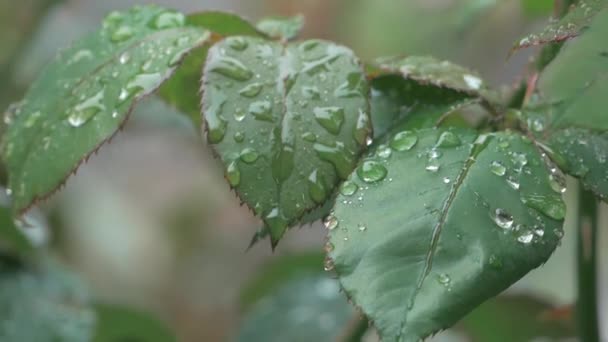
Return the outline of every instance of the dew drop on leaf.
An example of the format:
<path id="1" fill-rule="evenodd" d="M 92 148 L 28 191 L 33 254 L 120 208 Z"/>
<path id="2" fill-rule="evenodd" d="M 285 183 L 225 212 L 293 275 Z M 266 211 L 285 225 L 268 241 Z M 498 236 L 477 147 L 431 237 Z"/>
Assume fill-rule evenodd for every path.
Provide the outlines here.
<path id="1" fill-rule="evenodd" d="M 341 185 L 340 189 L 340 193 L 345 196 L 350 196 L 354 195 L 357 191 L 359 186 L 355 183 L 350 181 L 346 181 Z"/>
<path id="2" fill-rule="evenodd" d="M 410 131 L 403 131 L 396 134 L 392 139 L 390 143 L 390 146 L 397 151 L 407 151 L 412 149 L 416 144 L 418 140 L 417 136 L 414 132 Z"/>
<path id="3" fill-rule="evenodd" d="M 245 50 L 248 46 L 248 42 L 242 37 L 231 37 L 227 38 L 227 43 L 229 47 L 236 51 L 241 51 Z"/>
<path id="4" fill-rule="evenodd" d="M 318 170 L 315 169 L 309 176 L 308 179 L 309 189 L 309 193 L 312 199 L 317 203 L 322 203 L 326 200 L 327 191 L 323 182 L 321 178 L 318 174 Z"/>
<path id="5" fill-rule="evenodd" d="M 173 11 L 166 11 L 161 13 L 160 13 L 151 20 L 148 24 L 148 26 L 154 29 L 166 29 L 180 27 L 184 25 L 186 20 L 185 16 L 181 13 Z"/>
<path id="6" fill-rule="evenodd" d="M 331 163 L 334 167 L 339 177 L 345 180 L 349 175 L 353 167 L 354 162 L 352 158 L 347 153 L 344 148 L 342 144 L 336 142 L 335 146 L 330 146 L 318 143 L 313 144 L 313 148 L 320 159 Z"/>
<path id="7" fill-rule="evenodd" d="M 336 228 L 338 225 L 338 220 L 333 214 L 329 214 L 324 220 L 324 225 L 328 230 L 332 230 Z"/>
<path id="8" fill-rule="evenodd" d="M 446 131 L 441 134 L 437 141 L 436 146 L 437 147 L 456 147 L 461 145 L 462 144 L 460 139 L 457 135 L 450 131 Z"/>
<path id="9" fill-rule="evenodd" d="M 513 217 L 507 212 L 504 209 L 498 208 L 495 211 L 493 219 L 497 226 L 503 229 L 511 229 L 513 225 L 514 221 Z"/>
<path id="10" fill-rule="evenodd" d="M 259 158 L 259 154 L 255 149 L 251 148 L 246 148 L 241 151 L 240 156 L 241 160 L 246 163 L 250 164 L 255 162 Z"/>
<path id="11" fill-rule="evenodd" d="M 249 98 L 253 98 L 257 96 L 261 91 L 263 87 L 264 86 L 260 83 L 255 82 L 257 83 L 252 83 L 243 88 L 239 91 L 239 94 L 245 97 Z"/>
<path id="12" fill-rule="evenodd" d="M 528 244 L 532 242 L 534 236 L 532 232 L 526 232 L 521 235 L 517 237 L 517 241 L 523 244 Z"/>
<path id="13" fill-rule="evenodd" d="M 375 161 L 367 160 L 360 165 L 357 170 L 357 174 L 360 178 L 362 180 L 367 183 L 374 183 L 382 180 L 386 177 L 387 173 L 387 169 L 381 164 Z"/>
<path id="14" fill-rule="evenodd" d="M 210 67 L 211 71 L 215 72 L 238 81 L 247 81 L 253 77 L 253 72 L 237 59 L 225 56 L 222 56 L 213 61 Z"/>
<path id="15" fill-rule="evenodd" d="M 103 103 L 105 91 L 101 90 L 95 95 L 85 100 L 74 107 L 73 111 L 69 114 L 68 119 L 69 124 L 73 127 L 79 127 L 81 126 L 90 120 L 97 114 L 101 111 L 105 110 L 105 107 Z"/>
<path id="16" fill-rule="evenodd" d="M 117 43 L 125 41 L 131 38 L 135 33 L 132 27 L 128 26 L 121 26 L 114 30 L 111 35 L 110 38 L 111 42 Z"/>
<path id="17" fill-rule="evenodd" d="M 497 161 L 492 161 L 490 165 L 490 169 L 492 173 L 498 176 L 504 176 L 506 173 L 506 168 L 501 162 Z"/>
<path id="18" fill-rule="evenodd" d="M 234 187 L 238 186 L 240 184 L 241 176 L 240 171 L 239 169 L 236 161 L 233 161 L 228 164 L 226 171 L 226 178 L 231 186 Z"/>
<path id="19" fill-rule="evenodd" d="M 344 121 L 344 112 L 343 108 L 337 107 L 318 107 L 313 110 L 316 119 L 318 123 L 330 133 L 335 135 L 339 134 L 341 128 Z"/>
<path id="20" fill-rule="evenodd" d="M 257 101 L 250 104 L 248 112 L 255 117 L 255 119 L 262 121 L 273 122 L 272 110 L 271 103 L 267 101 Z"/>

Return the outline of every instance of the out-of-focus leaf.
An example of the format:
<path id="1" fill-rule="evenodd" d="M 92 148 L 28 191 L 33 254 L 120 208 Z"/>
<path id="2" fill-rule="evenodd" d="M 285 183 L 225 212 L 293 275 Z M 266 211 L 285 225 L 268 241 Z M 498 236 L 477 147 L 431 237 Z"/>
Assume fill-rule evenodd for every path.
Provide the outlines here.
<path id="1" fill-rule="evenodd" d="M 201 126 L 200 93 L 200 81 L 203 68 L 209 46 L 205 45 L 198 48 L 188 55 L 173 76 L 166 82 L 162 86 L 159 91 L 159 95 L 168 103 L 172 105 L 182 112 L 188 115 L 197 128 Z M 264 37 L 263 33 L 259 32 L 253 25 L 246 20 L 236 15 L 229 13 L 213 11 L 190 14 L 186 19 L 186 25 L 206 29 L 214 34 L 213 41 L 226 37 L 236 35 L 245 36 Z"/>
<path id="2" fill-rule="evenodd" d="M 499 296 L 488 301 L 475 309 L 460 322 L 456 325 L 455 329 L 463 331 L 470 337 L 472 342 L 526 342 L 538 339 L 560 339 L 571 338 L 575 336 L 572 322 L 565 322 L 553 320 L 545 316 L 553 309 L 551 305 L 541 300 L 525 296 Z"/>
<path id="3" fill-rule="evenodd" d="M 102 304 L 95 305 L 97 316 L 97 322 L 94 342 L 116 342 L 120 341 L 147 342 L 171 342 L 176 340 L 172 333 L 168 330 L 166 326 L 157 320 L 146 314 L 122 307 Z"/>
<path id="4" fill-rule="evenodd" d="M 88 292 L 80 281 L 57 265 L 48 263 L 43 266 L 25 269 L 20 265 L 1 261 L 0 266 L 0 318 L 2 322 L 0 326 L 0 341 L 22 341 L 35 342 L 62 341 L 87 342 L 91 340 L 95 326 L 95 313 L 91 306 Z"/>
<path id="5" fill-rule="evenodd" d="M 185 18 L 182 14 L 154 6 L 136 7 L 128 12 L 113 12 L 105 19 L 102 29 L 76 42 L 69 48 L 61 52 L 32 85 L 21 104 L 5 115 L 5 122 L 10 122 L 2 143 L 2 156 L 9 172 L 9 187 L 13 193 L 13 209 L 21 213 L 38 200 L 52 194 L 79 165 L 82 161 L 112 136 L 123 125 L 136 101 L 158 88 L 163 81 L 170 76 L 185 55 L 208 40 L 209 32 L 203 29 L 184 26 Z"/>
<path id="6" fill-rule="evenodd" d="M 284 40 L 284 41 L 291 40 L 297 37 L 304 25 L 304 17 L 301 15 L 290 17 L 279 17 L 281 16 L 267 17 L 262 19 L 255 25 L 259 30 L 265 33 L 272 38 Z"/>
<path id="7" fill-rule="evenodd" d="M 608 34 L 608 9 L 597 15 L 586 32 L 576 39 L 566 44 L 559 55 L 542 73 L 538 85 L 538 96 L 524 112 L 528 129 L 535 135 L 537 140 L 547 147 L 557 163 L 568 173 L 579 178 L 586 187 L 605 200 L 608 196 L 608 117 L 605 111 L 608 106 L 608 44 L 606 38 Z"/>
<path id="8" fill-rule="evenodd" d="M 358 60 L 349 49 L 332 43 L 316 40 L 284 45 L 278 42 L 246 37 L 231 37 L 213 46 L 209 51 L 203 79 L 203 111 L 207 134 L 207 139 L 225 166 L 226 178 L 239 196 L 264 222 L 269 229 L 273 246 L 277 244 L 287 227 L 298 222 L 304 214 L 326 202 L 340 180 L 345 178 L 353 169 L 371 128 L 368 117 L 368 85 Z"/>
<path id="9" fill-rule="evenodd" d="M 520 0 L 521 5 L 525 14 L 531 16 L 535 16 L 550 15 L 553 11 L 555 0 Z"/>
<path id="10" fill-rule="evenodd" d="M 286 341 L 295 342 L 314 342 L 335 341 L 339 337 L 344 327 L 355 315 L 354 311 L 340 291 L 338 281 L 322 274 L 298 277 L 286 282 L 272 292 L 258 300 L 244 318 L 237 340 L 245 342 L 282 342 Z"/>
<path id="11" fill-rule="evenodd" d="M 529 35 L 523 38 L 513 46 L 512 51 L 527 47 L 550 43 L 561 42 L 576 37 L 587 28 L 594 16 L 607 6 L 608 1 L 604 0 L 580 0 L 573 6 L 567 14 L 560 19 L 552 21 L 546 26 L 542 32 Z"/>
<path id="12" fill-rule="evenodd" d="M 395 132 L 390 142 L 390 154 L 380 147 L 371 150 L 348 180 L 354 190 L 338 196 L 333 215 L 326 220 L 330 244 L 328 251 L 343 288 L 351 299 L 375 325 L 385 340 L 417 341 L 454 324 L 478 305 L 501 292 L 530 271 L 545 262 L 559 243 L 566 209 L 559 192 L 550 187 L 550 176 L 540 153 L 531 142 L 520 135 L 508 132 L 480 135 L 468 129 L 412 129 Z"/>
<path id="13" fill-rule="evenodd" d="M 0 248 L 7 250 L 12 253 L 21 254 L 21 255 L 29 253 L 32 249 L 32 246 L 30 242 L 16 225 L 11 212 L 9 208 L 7 207 L 0 206 Z"/>

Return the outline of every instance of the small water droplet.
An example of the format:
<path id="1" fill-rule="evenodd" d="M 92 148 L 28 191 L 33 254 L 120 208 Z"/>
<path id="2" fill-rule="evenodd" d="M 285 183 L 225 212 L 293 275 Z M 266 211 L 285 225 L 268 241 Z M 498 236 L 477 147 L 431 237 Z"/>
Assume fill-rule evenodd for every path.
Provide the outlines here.
<path id="1" fill-rule="evenodd" d="M 134 33 L 135 33 L 133 29 L 129 26 L 124 25 L 119 27 L 111 33 L 110 40 L 115 43 L 123 42 L 133 37 Z"/>
<path id="2" fill-rule="evenodd" d="M 127 52 L 123 52 L 119 57 L 119 63 L 124 65 L 125 64 L 129 62 L 131 57 L 130 58 L 130 54 Z"/>
<path id="3" fill-rule="evenodd" d="M 313 110 L 316 119 L 318 123 L 330 133 L 335 135 L 339 134 L 341 128 L 344 121 L 344 112 L 343 108 L 339 107 L 318 107 Z"/>
<path id="4" fill-rule="evenodd" d="M 364 145 L 362 144 L 366 143 L 368 147 L 371 142 L 371 129 L 367 113 L 364 110 L 360 109 L 359 110 L 356 126 L 354 131 L 353 136 L 355 140 L 359 145 Z M 369 145 L 368 143 L 369 140 Z"/>
<path id="5" fill-rule="evenodd" d="M 222 141 L 226 132 L 227 123 L 226 119 L 222 115 L 222 109 L 224 104 L 226 100 L 225 98 L 220 98 L 213 102 L 205 112 L 205 118 L 207 130 L 208 131 L 207 138 L 211 144 L 218 143 Z"/>
<path id="6" fill-rule="evenodd" d="M 451 279 L 448 274 L 444 273 L 442 273 L 437 276 L 437 278 L 438 282 L 442 285 L 447 286 L 449 286 L 451 282 Z"/>
<path id="7" fill-rule="evenodd" d="M 544 230 L 542 229 L 535 229 L 534 232 L 535 235 L 539 237 L 543 237 L 544 235 Z"/>
<path id="8" fill-rule="evenodd" d="M 490 165 L 490 169 L 492 173 L 498 176 L 504 176 L 506 173 L 506 168 L 501 162 L 497 161 L 492 161 Z"/>
<path id="9" fill-rule="evenodd" d="M 149 27 L 155 29 L 166 29 L 180 27 L 184 25 L 186 20 L 184 14 L 174 11 L 167 11 L 160 13 L 153 18 L 148 24 Z"/>
<path id="10" fill-rule="evenodd" d="M 396 134 L 392 139 L 390 143 L 390 146 L 397 151 L 407 151 L 412 149 L 416 145 L 418 138 L 416 134 L 411 131 L 403 131 Z"/>
<path id="11" fill-rule="evenodd" d="M 245 118 L 246 117 L 246 113 L 240 108 L 236 108 L 234 113 L 233 115 L 235 120 L 238 122 L 242 122 Z"/>
<path id="12" fill-rule="evenodd" d="M 380 145 L 377 150 L 377 155 L 381 158 L 386 159 L 390 158 L 390 157 L 392 153 L 392 149 L 387 145 L 386 145 L 382 144 L 384 145 Z"/>
<path id="13" fill-rule="evenodd" d="M 549 175 L 549 183 L 552 189 L 556 192 L 561 194 L 565 193 L 567 189 L 565 183 L 565 179 L 560 175 L 556 173 Z"/>
<path id="14" fill-rule="evenodd" d="M 482 80 L 478 77 L 472 75 L 466 74 L 462 76 L 464 80 L 467 85 L 467 87 L 474 90 L 478 90 L 481 88 L 482 84 Z"/>
<path id="15" fill-rule="evenodd" d="M 350 196 L 354 195 L 357 191 L 359 186 L 355 183 L 350 181 L 346 181 L 341 185 L 340 189 L 340 193 L 345 196 Z"/>
<path id="16" fill-rule="evenodd" d="M 364 182 L 369 183 L 374 183 L 382 180 L 386 177 L 387 173 L 387 169 L 381 164 L 375 161 L 368 160 L 363 162 L 361 166 L 357 170 L 357 174 Z"/>
<path id="17" fill-rule="evenodd" d="M 254 163 L 259 158 L 259 154 L 258 153 L 255 149 L 251 148 L 246 148 L 241 151 L 240 156 L 241 160 L 249 164 Z"/>
<path id="18" fill-rule="evenodd" d="M 250 114 L 254 116 L 258 120 L 262 121 L 273 122 L 272 109 L 271 103 L 267 101 L 257 101 L 251 103 L 248 110 Z"/>
<path id="19" fill-rule="evenodd" d="M 425 170 L 433 173 L 438 172 L 440 168 L 440 166 L 437 162 L 431 161 L 430 161 L 428 165 L 425 168 Z"/>
<path id="20" fill-rule="evenodd" d="M 519 173 L 520 173 L 527 164 L 528 162 L 526 155 L 522 153 L 518 153 L 516 152 L 512 154 L 512 161 L 515 167 L 515 171 Z"/>
<path id="21" fill-rule="evenodd" d="M 443 179 L 443 183 L 445 184 L 449 184 L 451 181 L 451 179 L 447 177 L 444 177 Z"/>
<path id="22" fill-rule="evenodd" d="M 239 81 L 247 81 L 253 77 L 253 72 L 249 69 L 240 61 L 231 57 L 223 56 L 216 59 L 212 60 L 211 64 L 208 68 L 212 71 L 233 79 Z"/>
<path id="23" fill-rule="evenodd" d="M 105 91 L 103 89 L 95 95 L 83 101 L 74 107 L 70 113 L 68 117 L 68 123 L 73 127 L 79 127 L 81 126 L 93 118 L 98 112 L 105 110 L 105 106 L 103 103 Z"/>
<path id="24" fill-rule="evenodd" d="M 246 41 L 244 37 L 230 37 L 226 39 L 226 41 L 227 45 L 231 48 L 236 51 L 242 51 L 248 48 L 248 42 Z"/>
<path id="25" fill-rule="evenodd" d="M 324 223 L 325 227 L 329 230 L 334 230 L 338 225 L 338 220 L 334 215 L 330 214 L 324 219 Z"/>
<path id="26" fill-rule="evenodd" d="M 255 82 L 257 83 L 252 83 L 243 88 L 239 91 L 239 94 L 245 97 L 249 98 L 253 98 L 257 96 L 261 91 L 263 87 L 264 86 L 260 83 Z"/>
<path id="27" fill-rule="evenodd" d="M 363 224 L 358 224 L 358 230 L 362 232 L 366 230 L 368 228 Z"/>
<path id="28" fill-rule="evenodd" d="M 520 184 L 516 179 L 511 176 L 508 176 L 506 179 L 507 184 L 513 189 L 515 190 L 519 190 L 520 188 Z"/>
<path id="29" fill-rule="evenodd" d="M 234 187 L 238 186 L 240 182 L 241 178 L 241 174 L 236 161 L 233 161 L 228 164 L 226 171 L 226 178 L 231 186 Z"/>
<path id="30" fill-rule="evenodd" d="M 460 139 L 457 135 L 450 131 L 444 131 L 439 137 L 436 143 L 436 147 L 445 147 L 443 148 L 455 147 L 459 146 L 462 144 Z"/>
<path id="31" fill-rule="evenodd" d="M 85 59 L 92 59 L 93 57 L 93 52 L 87 49 L 82 49 L 84 50 L 80 50 L 73 55 L 68 62 L 68 64 L 74 64 L 79 62 Z"/>
<path id="32" fill-rule="evenodd" d="M 239 131 L 238 131 L 236 132 L 235 132 L 233 137 L 235 142 L 239 142 L 237 143 L 243 142 L 245 138 L 245 134 L 243 132 Z"/>
<path id="33" fill-rule="evenodd" d="M 498 208 L 495 211 L 493 219 L 497 226 L 498 226 L 503 229 L 511 229 L 513 226 L 514 220 L 512 216 L 507 212 L 504 209 Z"/>
<path id="34" fill-rule="evenodd" d="M 528 244 L 532 242 L 534 236 L 532 232 L 526 232 L 521 235 L 517 237 L 517 241 L 523 244 Z"/>

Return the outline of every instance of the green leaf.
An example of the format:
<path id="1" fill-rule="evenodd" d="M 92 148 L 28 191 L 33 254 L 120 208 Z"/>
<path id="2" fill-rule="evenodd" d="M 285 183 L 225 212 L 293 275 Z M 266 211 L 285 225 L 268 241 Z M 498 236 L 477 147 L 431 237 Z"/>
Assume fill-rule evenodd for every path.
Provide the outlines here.
<path id="1" fill-rule="evenodd" d="M 12 253 L 23 255 L 27 254 L 32 251 L 32 246 L 30 242 L 15 223 L 10 208 L 6 207 L 0 206 L 0 248 L 8 251 Z M 29 227 L 25 227 L 26 230 Z"/>
<path id="2" fill-rule="evenodd" d="M 455 129 L 438 129 L 408 130 L 394 133 L 392 143 L 395 148 L 388 159 L 383 156 L 380 148 L 371 151 L 348 180 L 358 186 L 358 192 L 338 196 L 333 215 L 326 220 L 331 245 L 329 255 L 346 293 L 374 323 L 384 340 L 417 341 L 454 324 L 475 307 L 508 287 L 527 273 L 547 260 L 560 241 L 565 207 L 560 194 L 551 188 L 549 175 L 541 155 L 530 141 L 519 135 L 508 132 L 480 135 L 468 130 Z"/>
<path id="3" fill-rule="evenodd" d="M 554 7 L 554 0 L 521 0 L 520 2 L 522 7 L 525 14 L 531 16 L 538 16 L 551 14 Z"/>
<path id="4" fill-rule="evenodd" d="M 2 143 L 2 152 L 9 174 L 9 188 L 13 190 L 14 209 L 21 213 L 38 200 L 46 197 L 56 190 L 84 159 L 114 135 L 126 120 L 135 102 L 159 87 L 162 82 L 170 76 L 183 57 L 192 49 L 204 43 L 209 37 L 209 33 L 202 29 L 183 26 L 185 19 L 182 14 L 153 6 L 135 7 L 128 12 L 113 12 L 104 21 L 103 29 L 76 42 L 69 48 L 61 52 L 32 85 L 21 104 L 13 113 L 9 113 L 5 120 L 11 122 Z"/>
<path id="5" fill-rule="evenodd" d="M 353 169 L 371 128 L 368 117 L 368 86 L 358 60 L 347 48 L 328 42 L 315 40 L 285 45 L 251 37 L 231 37 L 217 44 L 210 49 L 203 76 L 203 111 L 208 141 L 225 165 L 227 180 L 241 198 L 257 215 L 261 216 L 270 230 L 272 245 L 276 245 L 288 226 L 297 222 L 303 215 L 326 202 L 341 179 L 345 179 Z"/>
<path id="6" fill-rule="evenodd" d="M 301 14 L 296 16 L 290 17 L 275 16 L 263 18 L 256 25 L 257 29 L 265 33 L 270 37 L 286 41 L 296 38 L 304 26 L 304 18 Z"/>
<path id="7" fill-rule="evenodd" d="M 519 295 L 508 295 L 506 296 L 499 296 L 488 301 L 474 310 L 456 325 L 456 329 L 466 332 L 472 341 L 489 342 L 501 342 L 528 341 L 565 338 L 575 336 L 571 322 L 569 324 L 545 318 L 554 308 L 549 303 L 535 298 Z"/>
<path id="8" fill-rule="evenodd" d="M 608 99 L 606 95 L 608 88 L 608 44 L 605 38 L 608 33 L 608 10 L 604 10 L 597 16 L 584 34 L 565 45 L 562 51 L 541 75 L 538 85 L 538 98 L 525 110 L 526 126 L 547 149 L 566 172 L 581 179 L 584 185 L 605 200 L 608 195 L 607 165 L 608 153 L 608 120 L 604 108 L 608 108 Z"/>
<path id="9" fill-rule="evenodd" d="M 342 328 L 355 316 L 354 311 L 340 292 L 338 281 L 326 275 L 310 275 L 294 279 L 284 284 L 274 292 L 262 298 L 250 309 L 241 326 L 237 341 L 252 341 L 277 342 L 290 341 L 294 342 L 325 341 L 336 341 L 342 332 Z"/>
<path id="10" fill-rule="evenodd" d="M 161 342 L 170 342 L 176 340 L 172 333 L 162 323 L 148 315 L 127 308 L 101 304 L 96 305 L 97 319 L 97 326 L 95 336 L 93 341 L 98 342 L 130 341 Z"/>
<path id="11" fill-rule="evenodd" d="M 90 341 L 95 325 L 95 311 L 91 308 L 89 295 L 85 287 L 73 275 L 68 273 L 56 264 L 48 263 L 42 266 L 24 270 L 20 265 L 12 264 L 4 260 L 0 264 L 0 319 L 3 323 L 0 327 L 0 341 L 28 341 L 35 342 L 58 341 Z"/>
<path id="12" fill-rule="evenodd" d="M 576 3 L 565 16 L 560 19 L 550 22 L 541 32 L 529 35 L 523 38 L 513 46 L 512 51 L 527 47 L 550 43 L 562 42 L 568 40 L 577 36 L 587 28 L 594 16 L 604 8 L 608 3 L 606 0 L 581 0 Z"/>
<path id="13" fill-rule="evenodd" d="M 200 80 L 209 45 L 205 44 L 195 50 L 185 58 L 182 64 L 171 78 L 163 84 L 159 91 L 159 95 L 168 103 L 172 105 L 182 112 L 188 115 L 197 128 L 201 126 L 200 103 Z M 190 14 L 186 19 L 186 25 L 206 29 L 215 34 L 213 39 L 214 41 L 225 37 L 237 35 L 245 36 L 264 37 L 264 34 L 260 32 L 250 23 L 244 19 L 236 15 L 229 13 L 213 11 Z"/>

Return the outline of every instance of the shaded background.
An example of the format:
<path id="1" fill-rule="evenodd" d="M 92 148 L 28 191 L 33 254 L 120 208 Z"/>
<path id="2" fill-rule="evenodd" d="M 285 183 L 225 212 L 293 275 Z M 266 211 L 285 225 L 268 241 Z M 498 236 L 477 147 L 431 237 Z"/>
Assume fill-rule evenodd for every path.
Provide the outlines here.
<path id="1" fill-rule="evenodd" d="M 42 206 L 54 222 L 49 239 L 55 253 L 87 281 L 100 301 L 124 304 L 147 311 L 166 322 L 175 332 L 179 341 L 222 341 L 234 338 L 242 319 L 241 291 L 267 261 L 301 253 L 322 253 L 325 231 L 319 223 L 290 231 L 273 254 L 265 241 L 246 252 L 247 244 L 261 222 L 243 208 L 223 180 L 222 172 L 189 120 L 153 97 L 140 104 L 121 134 L 83 165 L 63 190 Z M 189 12 L 212 9 L 228 10 L 254 20 L 266 15 L 303 13 L 307 23 L 301 38 L 316 37 L 330 39 L 352 47 L 363 59 L 388 54 L 428 54 L 462 64 L 478 71 L 494 86 L 510 86 L 518 80 L 534 50 L 526 50 L 507 60 L 507 53 L 513 42 L 525 34 L 541 27 L 550 13 L 552 1 L 538 0 L 265 0 L 156 0 L 157 4 Z M 147 2 L 126 0 L 0 0 L 0 110 L 17 100 L 27 86 L 58 49 L 97 27 L 107 12 Z M 574 257 L 574 236 L 570 217 L 562 245 L 542 270 L 535 270 L 510 289 L 509 293 L 524 293 L 557 306 L 572 304 L 575 298 Z M 568 310 L 547 312 L 552 319 L 569 321 Z M 461 335 L 440 334 L 436 340 L 468 340 Z M 603 289 L 608 282 L 608 268 L 600 260 Z M 602 246 L 608 246 L 607 237 L 601 232 Z M 576 190 L 567 191 L 569 205 Z"/>

